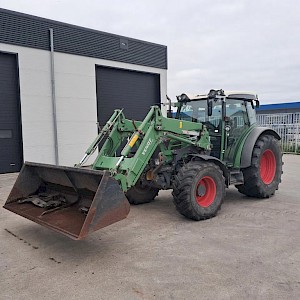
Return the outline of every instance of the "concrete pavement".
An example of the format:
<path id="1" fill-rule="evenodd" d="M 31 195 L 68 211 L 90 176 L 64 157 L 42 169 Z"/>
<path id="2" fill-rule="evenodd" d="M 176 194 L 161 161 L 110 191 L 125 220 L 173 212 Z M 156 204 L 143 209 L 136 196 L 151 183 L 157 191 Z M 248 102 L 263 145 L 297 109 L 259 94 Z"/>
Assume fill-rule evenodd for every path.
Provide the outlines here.
<path id="1" fill-rule="evenodd" d="M 0 208 L 0 299 L 179 299 L 300 299 L 300 156 L 285 155 L 283 182 L 273 198 L 262 200 L 252 199 L 239 194 L 235 188 L 229 188 L 225 201 L 217 217 L 206 221 L 196 222 L 186 219 L 177 213 L 172 203 L 170 191 L 162 191 L 153 203 L 133 207 L 127 219 L 99 231 L 82 241 L 73 241 L 21 217 Z M 0 175 L 0 203 L 2 207 L 17 175 L 13 174 Z"/>

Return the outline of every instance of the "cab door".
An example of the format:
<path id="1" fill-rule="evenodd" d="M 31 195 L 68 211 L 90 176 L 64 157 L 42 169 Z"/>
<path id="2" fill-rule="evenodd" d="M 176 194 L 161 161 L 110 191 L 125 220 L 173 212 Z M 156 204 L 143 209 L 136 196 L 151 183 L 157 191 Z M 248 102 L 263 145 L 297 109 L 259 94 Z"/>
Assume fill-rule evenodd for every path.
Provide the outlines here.
<path id="1" fill-rule="evenodd" d="M 223 100 L 220 98 L 216 98 L 218 99 L 212 100 L 212 115 L 208 117 L 208 121 L 204 123 L 206 125 L 209 132 L 211 142 L 212 146 L 211 154 L 210 155 L 220 159 L 222 160 L 223 159 L 224 149 L 224 125 L 223 118 L 224 104 Z"/>
<path id="2" fill-rule="evenodd" d="M 225 116 L 224 121 L 225 125 L 224 129 L 225 133 L 225 150 L 224 159 L 229 166 L 233 164 L 236 150 L 239 146 L 242 139 L 248 130 L 250 126 L 250 124 L 247 112 L 247 103 L 246 101 L 231 99 L 226 99 Z"/>

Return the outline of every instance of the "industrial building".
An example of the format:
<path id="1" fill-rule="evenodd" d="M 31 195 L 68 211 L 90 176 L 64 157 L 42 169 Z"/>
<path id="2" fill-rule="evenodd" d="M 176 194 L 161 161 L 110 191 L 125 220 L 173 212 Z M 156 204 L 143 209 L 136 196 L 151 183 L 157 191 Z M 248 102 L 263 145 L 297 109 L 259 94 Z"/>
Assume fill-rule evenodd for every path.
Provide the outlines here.
<path id="1" fill-rule="evenodd" d="M 288 153 L 300 153 L 300 102 L 286 102 L 288 103 L 265 104 L 256 109 L 257 113 L 257 121 L 259 125 L 271 128 L 277 132 L 281 136 L 281 141 L 282 151 Z"/>
<path id="2" fill-rule="evenodd" d="M 289 102 L 285 103 L 281 103 L 269 104 L 260 105 L 260 107 L 256 109 L 258 115 L 259 114 L 269 114 L 288 113 L 300 113 L 300 102 Z"/>
<path id="3" fill-rule="evenodd" d="M 80 27 L 0 8 L 0 173 L 19 171 L 24 161 L 66 165 L 73 165 L 80 160 L 86 149 L 98 133 L 98 123 L 102 126 L 116 108 L 124 108 L 125 115 L 134 119 L 143 119 L 150 106 L 165 101 L 167 86 L 167 50 L 166 46 Z"/>
<path id="4" fill-rule="evenodd" d="M 272 124 L 281 125 L 289 124 L 291 125 L 300 123 L 300 102 L 289 102 L 285 103 L 266 104 L 262 105 L 258 108 L 256 108 L 257 118 L 258 122 L 262 125 L 274 125 Z"/>

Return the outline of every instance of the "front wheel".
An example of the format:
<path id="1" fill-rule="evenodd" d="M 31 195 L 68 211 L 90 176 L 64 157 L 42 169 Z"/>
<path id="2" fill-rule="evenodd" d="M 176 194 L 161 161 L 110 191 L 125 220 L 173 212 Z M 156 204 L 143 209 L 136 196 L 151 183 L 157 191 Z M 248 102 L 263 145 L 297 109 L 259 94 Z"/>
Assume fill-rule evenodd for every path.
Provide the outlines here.
<path id="1" fill-rule="evenodd" d="M 198 161 L 191 161 L 181 168 L 175 178 L 173 193 L 174 203 L 178 212 L 186 217 L 197 221 L 214 217 L 220 208 L 225 196 L 225 181 L 221 169 L 216 165 L 214 163 Z"/>
<path id="2" fill-rule="evenodd" d="M 268 198 L 273 195 L 278 188 L 280 181 L 281 183 L 282 167 L 282 155 L 279 143 L 275 137 L 271 135 L 261 135 L 256 142 L 252 153 L 251 166 L 242 170 L 244 177 L 244 184 L 236 186 L 240 193 L 251 197 L 262 198 Z"/>
<path id="3" fill-rule="evenodd" d="M 134 204 L 135 205 L 147 203 L 151 202 L 158 195 L 159 189 L 157 188 L 146 185 L 142 185 L 142 183 L 141 182 L 137 182 L 135 186 L 131 187 L 125 194 L 130 204 Z"/>

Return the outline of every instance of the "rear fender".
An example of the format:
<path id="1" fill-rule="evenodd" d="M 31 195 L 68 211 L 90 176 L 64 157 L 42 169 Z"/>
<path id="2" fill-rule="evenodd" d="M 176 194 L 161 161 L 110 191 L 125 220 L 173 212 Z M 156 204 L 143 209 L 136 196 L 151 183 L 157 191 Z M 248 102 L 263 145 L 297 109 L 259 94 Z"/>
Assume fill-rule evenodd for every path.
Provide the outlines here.
<path id="1" fill-rule="evenodd" d="M 261 127 L 254 127 L 250 134 L 248 136 L 244 144 L 241 156 L 241 161 L 240 168 L 246 168 L 250 166 L 251 166 L 251 162 L 253 149 L 256 142 L 258 138 L 262 135 L 273 135 L 276 139 L 280 140 L 281 139 L 277 132 L 269 128 Z"/>

